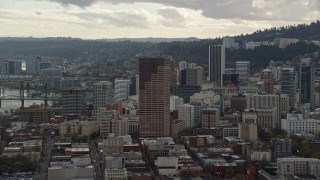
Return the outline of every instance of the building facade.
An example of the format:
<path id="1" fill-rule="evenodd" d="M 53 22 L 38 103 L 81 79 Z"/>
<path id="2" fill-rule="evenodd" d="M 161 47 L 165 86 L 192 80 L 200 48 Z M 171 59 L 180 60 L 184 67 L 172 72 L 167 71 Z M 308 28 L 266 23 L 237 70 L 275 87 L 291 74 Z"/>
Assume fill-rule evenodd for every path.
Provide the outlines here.
<path id="1" fill-rule="evenodd" d="M 62 107 L 63 114 L 86 114 L 88 111 L 88 109 L 86 101 L 86 91 L 82 89 L 78 88 L 69 88 L 71 89 L 66 89 L 61 91 Z"/>
<path id="2" fill-rule="evenodd" d="M 202 128 L 205 129 L 210 129 L 216 127 L 218 127 L 220 119 L 219 118 L 219 110 L 215 108 L 206 108 L 208 109 L 203 109 L 202 112 Z"/>
<path id="3" fill-rule="evenodd" d="M 247 85 L 248 83 L 248 79 L 250 75 L 250 61 L 236 61 L 236 73 L 239 74 L 239 80 L 241 85 Z"/>
<path id="4" fill-rule="evenodd" d="M 93 84 L 93 114 L 98 114 L 101 110 L 101 108 L 105 109 L 106 105 L 113 102 L 114 96 L 114 92 L 113 87 L 111 82 L 107 81 L 100 81 Z"/>
<path id="5" fill-rule="evenodd" d="M 210 82 L 215 82 L 217 86 L 222 86 L 222 76 L 225 72 L 225 47 L 220 45 L 211 45 L 213 46 L 209 46 L 209 78 Z"/>
<path id="6" fill-rule="evenodd" d="M 194 106 L 192 105 L 186 104 L 182 104 L 184 105 L 179 105 L 178 108 L 178 119 L 181 120 L 185 121 L 186 128 L 187 127 L 193 127 L 194 125 Z"/>
<path id="7" fill-rule="evenodd" d="M 300 65 L 300 69 L 299 76 L 300 76 L 299 80 L 299 84 L 300 96 L 299 94 L 300 99 L 300 103 L 304 104 L 309 102 L 311 110 L 314 110 L 315 106 L 315 85 L 314 81 L 315 77 L 315 65 L 311 60 L 310 58 L 305 58 L 301 60 Z"/>
<path id="8" fill-rule="evenodd" d="M 280 104 L 279 95 L 274 95 L 271 94 L 267 95 L 253 95 L 252 98 L 252 108 L 257 109 L 271 109 L 275 108 L 276 112 L 276 114 L 275 127 L 279 128 L 281 127 L 280 122 L 281 124 L 280 118 Z"/>
<path id="9" fill-rule="evenodd" d="M 282 67 L 281 72 L 281 94 L 287 94 L 289 97 L 289 104 L 291 107 L 295 107 L 296 105 L 296 100 L 297 82 L 297 76 L 294 67 Z"/>
<path id="10" fill-rule="evenodd" d="M 293 176 L 297 175 L 312 175 L 319 179 L 320 175 L 320 160 L 315 158 L 278 158 L 277 161 L 277 171 L 280 175 L 285 176 L 289 175 Z"/>
<path id="11" fill-rule="evenodd" d="M 264 69 L 261 73 L 260 77 L 260 81 L 262 81 L 264 85 L 264 93 L 269 94 L 273 94 L 274 90 L 273 89 L 273 78 L 272 71 L 269 69 Z"/>
<path id="12" fill-rule="evenodd" d="M 172 71 L 173 66 L 171 65 L 174 63 L 172 60 L 163 58 L 140 58 L 139 61 L 139 105 L 140 107 L 139 112 L 140 120 L 139 133 L 140 137 L 163 137 L 170 136 L 170 98 Z"/>
<path id="13" fill-rule="evenodd" d="M 130 94 L 130 80 L 126 79 L 115 79 L 114 84 L 115 87 L 115 91 L 114 96 L 115 94 L 115 100 L 116 102 L 121 101 L 125 99 L 129 99 L 128 98 Z"/>

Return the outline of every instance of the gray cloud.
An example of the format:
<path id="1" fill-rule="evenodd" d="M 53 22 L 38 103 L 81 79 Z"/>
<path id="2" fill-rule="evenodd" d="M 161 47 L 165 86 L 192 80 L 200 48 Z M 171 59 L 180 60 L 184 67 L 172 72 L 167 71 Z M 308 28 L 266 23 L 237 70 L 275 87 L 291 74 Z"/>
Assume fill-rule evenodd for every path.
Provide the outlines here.
<path id="1" fill-rule="evenodd" d="M 147 28 L 148 26 L 148 19 L 144 15 L 140 13 L 128 12 L 114 12 L 101 14 L 99 13 L 91 13 L 85 12 L 87 13 L 79 13 L 73 14 L 76 16 L 86 21 L 93 22 L 98 22 L 98 23 L 107 25 L 110 24 L 114 25 L 118 27 L 130 27 L 143 28 Z"/>
<path id="2" fill-rule="evenodd" d="M 55 2 L 59 3 L 63 5 L 75 5 L 80 7 L 84 7 L 92 5 L 92 4 L 97 2 L 102 0 L 37 0 L 40 1 L 46 1 Z"/>
<path id="3" fill-rule="evenodd" d="M 152 3 L 157 3 L 175 7 L 192 9 L 201 11 L 204 16 L 215 19 L 234 19 L 257 20 L 266 20 L 271 21 L 275 20 L 294 21 L 301 21 L 307 18 L 316 11 L 320 11 L 320 1 L 318 0 L 248 0 L 38 0 L 41 1 L 47 1 L 56 2 L 65 5 L 75 5 L 81 7 L 86 7 L 91 5 L 99 1 L 102 2 L 114 4 L 147 2 Z M 316 18 L 320 18 L 319 14 Z"/>
<path id="4" fill-rule="evenodd" d="M 162 16 L 164 19 L 160 21 L 163 25 L 170 27 L 185 27 L 185 23 L 186 19 L 178 10 L 172 8 L 168 8 L 166 9 L 162 9 L 158 10 L 158 15 Z"/>

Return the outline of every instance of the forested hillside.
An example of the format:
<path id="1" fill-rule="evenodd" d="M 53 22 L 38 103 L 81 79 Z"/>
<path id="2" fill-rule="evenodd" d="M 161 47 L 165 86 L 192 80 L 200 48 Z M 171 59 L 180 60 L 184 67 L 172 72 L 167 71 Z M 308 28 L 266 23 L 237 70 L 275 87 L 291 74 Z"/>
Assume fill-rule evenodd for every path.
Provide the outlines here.
<path id="1" fill-rule="evenodd" d="M 84 61 L 91 59 L 99 61 L 105 61 L 123 59 L 137 59 L 138 56 L 169 56 L 178 61 L 185 60 L 191 62 L 195 62 L 206 67 L 208 60 L 208 45 L 221 44 L 222 40 L 220 38 L 212 39 L 206 39 L 198 41 L 180 41 L 155 43 L 149 42 L 122 41 L 118 42 L 109 42 L 97 40 L 86 40 L 67 38 L 47 38 L 43 39 L 25 38 L 0 38 L 0 58 L 5 59 L 14 56 L 23 56 L 34 55 L 56 57 L 70 61 L 82 59 Z M 311 44 L 301 42 L 282 49 L 274 46 L 261 46 L 251 50 L 247 50 L 242 48 L 230 50 L 227 50 L 226 58 L 228 66 L 233 66 L 236 60 L 246 60 L 251 61 L 252 68 L 256 68 L 265 67 L 270 60 L 279 61 L 289 61 L 296 57 L 307 53 L 311 53 L 316 51 L 320 48 Z M 320 21 L 306 25 L 301 25 L 267 29 L 265 30 L 259 30 L 252 34 L 235 36 L 236 41 L 241 44 L 244 41 L 271 41 L 280 34 L 281 37 L 296 38 L 303 40 L 319 39 L 320 35 Z"/>

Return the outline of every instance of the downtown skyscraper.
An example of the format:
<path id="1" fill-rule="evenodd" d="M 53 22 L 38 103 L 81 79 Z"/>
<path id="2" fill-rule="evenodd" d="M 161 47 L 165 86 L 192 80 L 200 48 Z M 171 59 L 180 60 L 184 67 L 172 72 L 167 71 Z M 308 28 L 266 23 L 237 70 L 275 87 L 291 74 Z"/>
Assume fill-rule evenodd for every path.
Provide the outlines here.
<path id="1" fill-rule="evenodd" d="M 140 58 L 139 61 L 139 114 L 140 118 L 139 123 L 139 137 L 165 137 L 170 136 L 170 92 L 173 72 L 172 68 L 174 67 L 174 61 L 169 59 L 161 58 Z"/>
<path id="2" fill-rule="evenodd" d="M 281 70 L 281 94 L 287 94 L 289 97 L 289 104 L 291 107 L 295 107 L 297 102 L 296 100 L 297 82 L 297 75 L 294 67 L 288 66 L 283 66 Z"/>
<path id="3" fill-rule="evenodd" d="M 310 58 L 303 58 L 305 59 L 301 59 L 300 66 L 299 77 L 300 103 L 304 104 L 306 103 L 310 103 L 310 107 L 313 111 L 314 110 L 315 104 L 315 86 L 314 82 L 315 76 L 315 65 L 311 60 Z"/>
<path id="4" fill-rule="evenodd" d="M 217 86 L 222 86 L 222 81 L 223 83 L 222 77 L 224 76 L 222 76 L 225 72 L 225 47 L 220 45 L 211 45 L 213 46 L 209 46 L 209 78 L 210 82 L 215 82 Z"/>

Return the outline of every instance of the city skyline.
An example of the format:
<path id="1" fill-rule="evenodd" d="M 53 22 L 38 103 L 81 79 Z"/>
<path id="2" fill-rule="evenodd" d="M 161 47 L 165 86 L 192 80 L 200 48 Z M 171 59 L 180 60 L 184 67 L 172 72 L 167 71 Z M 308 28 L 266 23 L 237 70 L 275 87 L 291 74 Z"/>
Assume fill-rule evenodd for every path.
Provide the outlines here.
<path id="1" fill-rule="evenodd" d="M 71 37 L 88 39 L 119 38 L 139 38 L 146 37 L 183 38 L 187 37 L 208 38 L 249 33 L 253 32 L 259 29 L 307 23 L 317 20 L 320 16 L 319 11 L 320 7 L 320 3 L 315 0 L 290 2 L 286 0 L 281 0 L 276 2 L 261 0 L 248 0 L 240 1 L 234 0 L 222 1 L 205 1 L 197 0 L 192 2 L 179 0 L 170 1 L 126 0 L 119 1 L 109 0 L 83 0 L 79 1 L 69 0 L 14 0 L 10 1 L 0 2 L 0 22 L 2 26 L 0 33 L 2 37 Z"/>

